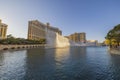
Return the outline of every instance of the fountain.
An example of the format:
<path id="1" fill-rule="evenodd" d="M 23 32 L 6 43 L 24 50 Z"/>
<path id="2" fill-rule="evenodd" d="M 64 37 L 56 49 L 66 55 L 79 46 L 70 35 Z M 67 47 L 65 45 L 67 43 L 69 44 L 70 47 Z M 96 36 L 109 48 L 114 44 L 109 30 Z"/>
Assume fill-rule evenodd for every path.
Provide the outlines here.
<path id="1" fill-rule="evenodd" d="M 47 43 L 46 48 L 58 48 L 69 47 L 70 46 L 70 42 L 69 39 L 68 39 L 61 35 L 51 30 L 47 29 L 46 30 L 46 37 Z"/>

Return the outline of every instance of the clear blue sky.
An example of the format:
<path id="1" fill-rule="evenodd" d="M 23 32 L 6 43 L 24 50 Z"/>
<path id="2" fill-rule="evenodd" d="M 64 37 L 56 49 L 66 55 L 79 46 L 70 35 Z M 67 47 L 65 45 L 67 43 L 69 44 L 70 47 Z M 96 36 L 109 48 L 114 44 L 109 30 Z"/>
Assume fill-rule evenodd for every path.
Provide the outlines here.
<path id="1" fill-rule="evenodd" d="M 42 22 L 44 23 L 49 22 L 52 26 L 60 28 L 63 32 L 63 35 L 67 35 L 71 34 L 75 32 L 86 32 L 87 39 L 90 40 L 96 40 L 103 41 L 105 36 L 109 29 L 114 28 L 112 27 L 120 23 L 120 0 L 0 0 L 0 19 L 2 19 L 4 24 L 5 23 L 8 24 L 8 30 L 7 34 L 11 34 L 16 37 L 21 37 L 25 38 L 27 37 L 28 21 L 31 20 L 37 19 Z"/>

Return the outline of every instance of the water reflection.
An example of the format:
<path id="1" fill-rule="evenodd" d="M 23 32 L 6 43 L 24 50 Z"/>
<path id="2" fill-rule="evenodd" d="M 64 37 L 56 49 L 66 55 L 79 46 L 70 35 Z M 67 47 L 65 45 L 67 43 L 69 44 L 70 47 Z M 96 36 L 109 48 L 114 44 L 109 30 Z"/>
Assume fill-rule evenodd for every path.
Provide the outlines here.
<path id="1" fill-rule="evenodd" d="M 29 49 L 27 50 L 11 51 L 0 52 L 0 80 L 119 80 L 120 78 L 119 71 L 120 73 L 120 57 L 119 55 L 111 54 L 108 52 L 106 47 L 74 47 L 59 49 L 46 49 L 42 47 L 41 48 Z"/>
<path id="2" fill-rule="evenodd" d="M 112 79 L 116 80 L 120 79 L 120 73 L 119 75 L 120 71 L 120 55 L 115 54 L 111 54 L 110 53 L 111 57 L 109 64 L 110 64 L 109 67 L 109 78 L 111 76 Z"/>
<path id="3" fill-rule="evenodd" d="M 4 58 L 4 56 L 1 52 L 0 55 L 0 65 L 1 67 L 4 63 L 4 60 L 3 62 Z"/>
<path id="4" fill-rule="evenodd" d="M 27 62 L 26 69 L 26 73 L 24 78 L 27 80 L 38 80 L 35 78 L 37 78 L 43 74 L 39 73 L 42 72 L 42 71 L 44 67 L 46 62 L 45 57 L 45 49 L 42 47 L 40 48 L 28 49 L 27 51 L 26 64 Z"/>
<path id="5" fill-rule="evenodd" d="M 70 53 L 71 57 L 71 58 L 78 59 L 84 58 L 86 55 L 86 47 L 71 47 L 70 50 L 71 55 Z"/>
<path id="6" fill-rule="evenodd" d="M 56 65 L 60 66 L 61 64 L 65 63 L 68 59 L 70 54 L 69 51 L 69 47 L 65 48 L 59 49 L 55 49 L 55 57 Z"/>
<path id="7" fill-rule="evenodd" d="M 10 79 L 8 80 L 17 79 L 22 79 L 24 77 L 26 69 L 25 71 L 26 62 L 25 58 L 26 60 L 26 50 L 22 50 L 20 51 L 13 51 L 15 52 L 8 51 L 4 52 L 6 53 L 1 52 L 0 55 L 0 79 L 3 80 L 7 80 Z"/>

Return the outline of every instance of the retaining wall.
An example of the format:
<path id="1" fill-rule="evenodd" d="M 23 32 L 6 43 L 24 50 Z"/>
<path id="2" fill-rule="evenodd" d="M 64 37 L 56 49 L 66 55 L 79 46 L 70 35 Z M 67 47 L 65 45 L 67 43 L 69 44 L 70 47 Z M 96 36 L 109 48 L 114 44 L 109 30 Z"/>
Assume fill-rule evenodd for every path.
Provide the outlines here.
<path id="1" fill-rule="evenodd" d="M 4 50 L 13 49 L 18 49 L 31 48 L 35 48 L 45 46 L 45 44 L 38 44 L 26 45 L 1 45 L 0 43 L 0 50 Z"/>

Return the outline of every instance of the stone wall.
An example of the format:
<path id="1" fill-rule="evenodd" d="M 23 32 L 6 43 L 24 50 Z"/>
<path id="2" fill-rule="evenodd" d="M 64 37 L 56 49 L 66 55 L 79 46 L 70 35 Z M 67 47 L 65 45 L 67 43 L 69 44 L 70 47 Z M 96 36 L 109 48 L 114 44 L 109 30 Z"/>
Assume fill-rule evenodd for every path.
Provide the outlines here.
<path id="1" fill-rule="evenodd" d="M 32 45 L 0 45 L 0 50 L 4 50 L 13 49 L 18 49 L 31 48 L 35 48 L 43 46 L 46 46 L 43 44 L 34 44 Z"/>

